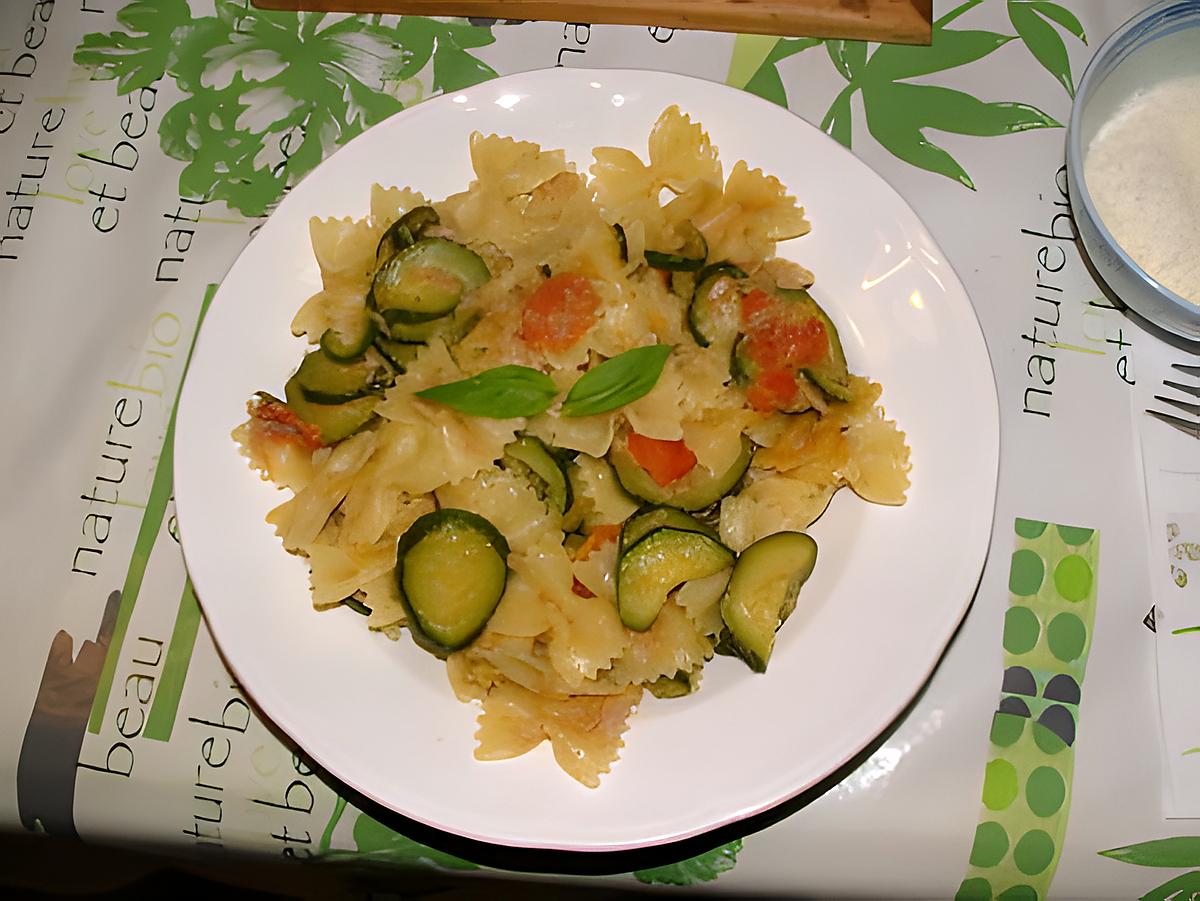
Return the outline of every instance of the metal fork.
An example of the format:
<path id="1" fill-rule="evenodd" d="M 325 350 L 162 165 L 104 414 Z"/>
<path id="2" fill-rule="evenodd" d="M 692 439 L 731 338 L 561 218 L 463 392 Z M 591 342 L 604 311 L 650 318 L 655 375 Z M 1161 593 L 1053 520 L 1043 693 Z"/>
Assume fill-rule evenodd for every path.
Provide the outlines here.
<path id="1" fill-rule="evenodd" d="M 1145 412 L 1191 436 L 1200 439 L 1200 422 L 1182 418 L 1148 408 Z M 1170 405 L 1194 417 L 1200 417 L 1200 403 L 1155 394 L 1154 399 Z M 1200 387 L 1166 379 L 1163 386 L 1179 391 L 1196 398 L 1200 398 Z M 1200 377 L 1200 366 L 1177 364 L 1172 364 L 1173 369 L 1193 377 Z"/>

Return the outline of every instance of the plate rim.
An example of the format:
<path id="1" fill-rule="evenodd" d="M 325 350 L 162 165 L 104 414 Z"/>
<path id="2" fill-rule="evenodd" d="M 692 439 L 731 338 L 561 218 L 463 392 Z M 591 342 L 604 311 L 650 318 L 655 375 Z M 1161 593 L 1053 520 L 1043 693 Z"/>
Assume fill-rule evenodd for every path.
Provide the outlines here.
<path id="1" fill-rule="evenodd" d="M 985 474 L 991 481 L 986 536 L 970 569 L 975 575 L 973 585 L 957 613 L 938 634 L 937 649 L 912 692 L 906 692 L 884 722 L 834 765 L 786 794 L 685 829 L 643 839 L 589 844 L 495 837 L 438 822 L 435 818 L 400 807 L 349 773 L 343 773 L 306 747 L 290 717 L 271 715 L 257 702 L 254 689 L 245 683 L 238 664 L 225 653 L 223 640 L 206 615 L 205 620 L 219 655 L 262 718 L 283 733 L 331 778 L 382 808 L 438 832 L 495 847 L 600 854 L 647 849 L 689 840 L 764 814 L 802 795 L 841 769 L 887 732 L 928 686 L 970 610 L 979 589 L 991 551 L 997 513 L 1002 434 L 998 392 L 994 362 L 979 316 L 971 297 L 949 257 L 919 213 L 883 174 L 810 122 L 790 110 L 748 92 L 704 78 L 667 71 L 629 67 L 547 67 L 502 75 L 463 89 L 426 98 L 367 129 L 333 151 L 287 193 L 260 228 L 298 203 L 295 188 L 329 168 L 340 152 L 368 139 L 376 127 L 436 103 L 445 103 L 465 91 L 537 78 L 566 78 L 584 81 L 616 76 L 682 82 L 729 97 L 735 94 L 738 102 L 781 110 L 794 118 L 797 124 L 830 143 L 877 179 L 880 186 L 902 205 L 935 248 L 962 294 L 969 316 L 964 318 L 986 364 L 985 401 L 989 459 Z M 189 559 L 184 510 L 189 504 L 179 505 L 182 457 L 174 455 L 173 474 L 176 487 L 176 514 L 180 522 L 181 548 L 186 565 Z M 242 263 L 258 237 L 257 233 L 241 249 L 212 298 L 213 305 L 219 300 L 231 273 Z M 177 412 L 189 407 L 188 398 L 197 390 L 186 372 L 177 396 Z M 195 337 L 195 349 L 205 337 L 203 324 Z M 201 606 L 207 612 L 201 590 L 196 593 Z"/>

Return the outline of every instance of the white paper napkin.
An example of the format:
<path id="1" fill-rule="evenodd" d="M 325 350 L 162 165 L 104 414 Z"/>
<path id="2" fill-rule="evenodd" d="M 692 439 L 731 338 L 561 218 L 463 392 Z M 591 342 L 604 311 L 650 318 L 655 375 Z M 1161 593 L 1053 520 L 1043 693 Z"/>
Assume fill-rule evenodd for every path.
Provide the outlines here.
<path id="1" fill-rule="evenodd" d="M 1171 363 L 1197 364 L 1197 359 L 1175 348 L 1145 342 L 1145 354 L 1139 357 L 1137 390 L 1132 392 L 1133 420 L 1139 433 L 1147 503 L 1153 618 L 1156 639 L 1159 705 L 1162 731 L 1163 775 L 1163 813 L 1166 818 L 1200 818 L 1200 441 L 1143 413 L 1147 406 L 1185 419 L 1187 415 L 1153 398 L 1154 393 L 1175 396 L 1182 400 L 1196 400 L 1162 385 L 1164 379 L 1199 385 L 1200 381 L 1170 368 Z"/>

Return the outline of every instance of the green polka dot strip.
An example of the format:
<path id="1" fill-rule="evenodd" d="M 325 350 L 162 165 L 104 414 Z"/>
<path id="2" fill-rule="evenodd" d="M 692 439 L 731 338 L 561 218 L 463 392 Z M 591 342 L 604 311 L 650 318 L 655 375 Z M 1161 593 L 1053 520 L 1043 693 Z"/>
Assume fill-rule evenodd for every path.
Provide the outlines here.
<path id="1" fill-rule="evenodd" d="M 991 722 L 989 756 L 984 770 L 980 818 L 969 853 L 968 868 L 955 897 L 961 901 L 1044 901 L 1056 869 L 1067 824 L 1081 693 L 1095 615 L 1099 537 L 1095 530 L 1017 518 L 1014 525 L 1015 541 L 1009 572 L 1009 602 L 1002 629 L 1004 664 L 1000 700 Z"/>

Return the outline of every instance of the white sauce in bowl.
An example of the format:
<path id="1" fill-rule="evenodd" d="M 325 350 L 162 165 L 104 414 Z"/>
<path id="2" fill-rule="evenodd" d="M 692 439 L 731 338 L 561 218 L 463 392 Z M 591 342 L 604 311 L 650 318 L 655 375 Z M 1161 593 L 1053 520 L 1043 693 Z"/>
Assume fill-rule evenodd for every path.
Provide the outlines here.
<path id="1" fill-rule="evenodd" d="M 1087 149 L 1084 167 L 1085 180 L 1099 216 L 1120 247 L 1152 278 L 1190 302 L 1200 306 L 1200 74 L 1167 79 L 1130 97 L 1097 132 Z"/>

